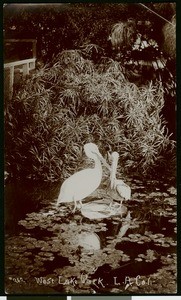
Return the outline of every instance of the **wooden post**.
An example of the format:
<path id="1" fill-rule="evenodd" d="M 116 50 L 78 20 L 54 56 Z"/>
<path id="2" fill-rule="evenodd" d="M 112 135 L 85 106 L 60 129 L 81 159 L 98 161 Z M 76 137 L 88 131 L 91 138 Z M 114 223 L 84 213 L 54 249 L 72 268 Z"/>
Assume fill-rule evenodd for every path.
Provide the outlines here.
<path id="1" fill-rule="evenodd" d="M 29 64 L 30 71 L 31 70 L 35 69 L 35 61 L 31 62 Z"/>
<path id="2" fill-rule="evenodd" d="M 29 63 L 25 63 L 24 65 L 23 63 L 23 76 L 29 75 Z"/>
<path id="3" fill-rule="evenodd" d="M 29 75 L 29 71 L 34 69 L 35 67 L 35 63 L 36 59 L 34 58 L 30 58 L 32 59 L 29 59 L 18 61 L 13 62 L 4 64 L 4 69 L 7 70 L 8 70 L 9 76 L 8 81 L 9 81 L 8 85 L 9 97 L 11 99 L 13 95 L 14 75 L 14 68 L 18 66 L 22 67 L 17 69 L 18 70 L 23 73 L 23 76 Z"/>

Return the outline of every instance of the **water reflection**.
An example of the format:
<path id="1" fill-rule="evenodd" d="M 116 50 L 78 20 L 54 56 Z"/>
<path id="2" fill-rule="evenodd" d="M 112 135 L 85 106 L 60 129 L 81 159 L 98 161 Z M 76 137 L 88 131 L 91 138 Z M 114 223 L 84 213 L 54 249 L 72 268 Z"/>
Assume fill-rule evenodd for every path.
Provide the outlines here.
<path id="1" fill-rule="evenodd" d="M 54 204 L 60 185 L 34 185 L 29 182 L 25 185 L 21 183 L 7 185 L 5 193 L 6 221 L 6 233 L 11 234 L 6 240 L 6 269 L 7 273 L 6 284 L 9 293 L 17 292 L 18 287 L 10 278 L 18 278 L 23 275 L 23 281 L 21 285 L 22 292 L 33 293 L 34 290 L 41 292 L 43 288 L 33 278 L 42 276 L 54 279 L 50 286 L 42 286 L 46 293 L 76 293 L 111 292 L 116 293 L 125 291 L 125 277 L 135 277 L 139 275 L 144 277 L 150 275 L 153 283 L 153 277 L 157 278 L 157 284 L 164 278 L 169 290 L 176 288 L 176 240 L 175 206 L 173 191 L 169 193 L 167 186 L 167 195 L 163 196 L 164 191 L 159 190 L 157 196 L 148 197 L 151 190 L 144 193 L 135 191 L 132 201 L 128 201 L 124 216 L 118 214 L 105 218 L 91 219 L 86 217 L 79 211 L 72 213 L 71 204 L 63 205 L 57 209 Z M 59 275 L 65 280 L 76 277 L 77 285 L 59 283 Z M 127 293 L 137 291 L 138 286 L 129 285 L 126 289 Z M 149 290 L 153 293 L 156 287 L 152 286 L 142 287 L 141 291 Z M 93 279 L 103 279 L 104 284 L 93 285 Z M 85 205 L 92 205 L 91 201 L 97 201 L 95 196 L 85 201 Z M 84 282 L 79 281 L 81 274 L 88 277 Z M 171 280 L 172 286 L 167 284 Z"/>

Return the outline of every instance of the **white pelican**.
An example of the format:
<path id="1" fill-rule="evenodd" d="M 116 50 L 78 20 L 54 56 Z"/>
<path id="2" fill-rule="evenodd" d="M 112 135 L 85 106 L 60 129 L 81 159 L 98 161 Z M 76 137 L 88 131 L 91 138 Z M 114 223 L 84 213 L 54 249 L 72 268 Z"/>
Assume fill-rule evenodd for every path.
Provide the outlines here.
<path id="1" fill-rule="evenodd" d="M 126 200 L 130 200 L 131 198 L 131 189 L 123 180 L 119 180 L 116 178 L 116 174 L 118 162 L 119 156 L 118 152 L 112 152 L 111 157 L 112 162 L 111 169 L 110 179 L 111 181 L 111 189 L 114 189 L 118 195 L 119 196 L 124 199 Z M 122 205 L 122 201 L 121 199 L 121 204 L 119 205 Z"/>
<path id="2" fill-rule="evenodd" d="M 98 188 L 101 182 L 102 176 L 102 167 L 101 162 L 106 165 L 106 166 L 110 171 L 110 167 L 106 162 L 99 151 L 99 150 L 96 144 L 92 143 L 88 143 L 84 145 L 84 149 L 86 156 L 94 160 L 95 164 L 94 168 L 88 168 L 77 172 L 64 181 L 61 187 L 57 202 L 57 206 L 59 203 L 66 202 L 74 202 L 75 206 L 73 212 L 75 212 L 77 205 L 77 201 L 78 203 L 78 200 L 82 207 L 82 200 L 86 198 L 88 196 Z"/>

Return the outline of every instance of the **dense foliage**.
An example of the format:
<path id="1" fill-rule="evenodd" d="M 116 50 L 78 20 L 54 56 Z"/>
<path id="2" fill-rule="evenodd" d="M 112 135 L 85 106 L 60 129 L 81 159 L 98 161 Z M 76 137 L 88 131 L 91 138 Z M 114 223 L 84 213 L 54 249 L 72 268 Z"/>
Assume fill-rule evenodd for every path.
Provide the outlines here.
<path id="1" fill-rule="evenodd" d="M 107 151 L 116 151 L 120 153 L 121 168 L 124 173 L 135 172 L 149 174 L 152 170 L 166 162 L 168 156 L 171 161 L 171 154 L 174 148 L 174 143 L 169 137 L 161 112 L 164 104 L 162 84 L 159 82 L 154 85 L 150 82 L 147 86 L 138 87 L 134 84 L 127 81 L 123 74 L 123 69 L 118 62 L 108 59 L 103 59 L 101 63 L 96 65 L 90 60 L 82 57 L 82 51 L 85 57 L 85 49 L 65 51 L 61 52 L 54 61 L 52 66 L 46 66 L 35 72 L 22 86 L 7 107 L 6 114 L 6 128 L 7 132 L 6 149 L 8 167 L 8 171 L 14 175 L 54 181 L 58 179 L 63 179 L 82 167 L 84 162 L 83 145 L 88 142 L 95 142 L 104 156 Z M 97 49 L 95 45 L 90 46 L 86 53 L 93 53 Z"/>
<path id="2" fill-rule="evenodd" d="M 162 81 L 150 81 L 150 78 L 139 87 L 132 83 L 130 72 L 134 71 L 132 66 L 128 69 L 128 63 L 133 57 L 125 57 L 138 32 L 155 39 L 161 46 L 162 42 L 161 28 L 165 34 L 170 30 L 164 27 L 164 21 L 139 4 L 109 3 L 77 3 L 63 4 L 34 5 L 5 5 L 4 10 L 4 30 L 5 38 L 37 38 L 38 58 L 42 58 L 47 63 L 24 81 L 15 94 L 11 102 L 7 100 L 5 109 L 6 135 L 6 167 L 8 172 L 15 176 L 23 176 L 35 179 L 54 180 L 63 179 L 82 167 L 84 160 L 82 149 L 84 143 L 92 141 L 97 144 L 104 155 L 109 151 L 119 151 L 121 159 L 121 169 L 124 173 L 135 172 L 149 174 L 158 167 L 163 171 L 168 156 L 171 160 L 174 147 L 174 142 L 170 139 L 162 113 L 165 104 L 164 93 L 167 87 L 167 82 L 171 86 L 173 82 L 162 77 Z M 173 15 L 175 7 L 172 3 L 156 4 L 147 4 L 147 6 L 170 20 Z M 124 57 L 120 59 L 113 56 L 114 49 L 118 51 L 125 49 Z M 135 74 L 143 80 L 145 73 Z M 140 15 L 144 14 L 144 20 L 140 20 Z M 164 47 L 169 46 L 166 38 Z M 161 29 L 158 34 L 157 26 Z M 111 43 L 107 42 L 110 36 Z"/>
<path id="3" fill-rule="evenodd" d="M 74 49 L 85 43 L 94 43 L 104 48 L 108 53 L 110 49 L 108 46 L 107 40 L 113 26 L 119 22 L 124 22 L 133 17 L 136 23 L 142 20 L 149 20 L 152 25 L 152 36 L 161 46 L 165 37 L 161 34 L 161 30 L 165 22 L 157 16 L 144 7 L 139 4 L 133 3 L 70 3 L 56 4 L 31 5 L 25 4 L 9 4 L 4 7 L 4 38 L 36 38 L 37 42 L 38 58 L 43 58 L 44 61 L 51 60 L 52 56 L 57 54 L 63 50 L 68 49 Z M 172 3 L 147 3 L 147 6 L 164 17 L 170 20 L 175 12 L 175 5 Z M 145 30 L 145 25 L 141 24 L 142 30 Z M 19 48 L 19 56 L 22 52 L 22 48 Z"/>

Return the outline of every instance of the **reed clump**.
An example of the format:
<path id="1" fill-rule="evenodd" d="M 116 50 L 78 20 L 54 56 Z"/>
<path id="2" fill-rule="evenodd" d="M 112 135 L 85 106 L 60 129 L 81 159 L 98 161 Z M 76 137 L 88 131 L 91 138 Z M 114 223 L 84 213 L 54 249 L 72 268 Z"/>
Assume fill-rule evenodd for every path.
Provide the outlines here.
<path id="1" fill-rule="evenodd" d="M 152 174 L 154 170 L 158 170 L 161 164 L 163 170 L 164 161 L 174 153 L 174 142 L 168 134 L 165 122 L 161 114 L 162 109 L 164 105 L 163 90 L 161 82 L 141 87 L 127 81 L 124 76 L 124 70 L 120 64 L 111 59 L 105 58 L 97 64 L 84 56 L 80 50 L 64 50 L 55 58 L 51 66 L 47 65 L 38 70 L 22 83 L 21 89 L 17 90 L 12 100 L 6 107 L 5 125 L 6 131 L 6 169 L 14 176 L 49 181 L 63 180 L 84 166 L 83 145 L 88 142 L 95 142 L 104 156 L 109 151 L 118 151 L 120 155 L 120 163 L 122 171 L 126 174 L 135 173 L 148 175 Z"/>

